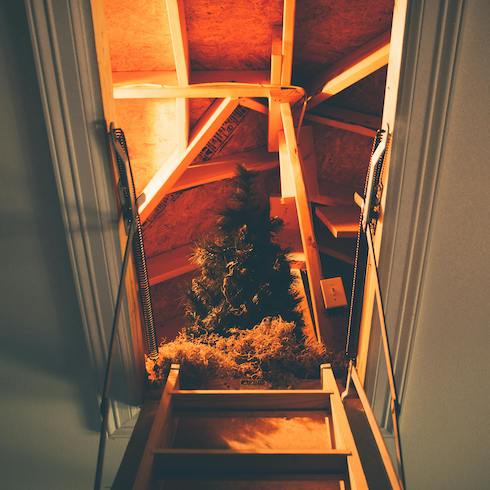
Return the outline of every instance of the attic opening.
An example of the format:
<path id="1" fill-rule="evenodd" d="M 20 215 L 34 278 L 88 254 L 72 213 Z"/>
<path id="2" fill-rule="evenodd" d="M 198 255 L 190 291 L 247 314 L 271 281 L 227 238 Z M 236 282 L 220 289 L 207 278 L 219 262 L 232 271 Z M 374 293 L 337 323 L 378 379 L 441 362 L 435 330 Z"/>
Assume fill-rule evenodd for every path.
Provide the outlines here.
<path id="1" fill-rule="evenodd" d="M 341 352 L 345 345 L 359 215 L 354 195 L 361 196 L 376 130 L 381 127 L 386 83 L 393 1 L 334 4 L 318 1 L 294 2 L 239 2 L 123 1 L 103 0 L 94 2 L 94 19 L 106 117 L 124 131 L 131 162 L 143 235 L 157 342 L 173 339 L 185 323 L 183 298 L 199 267 L 190 258 L 195 242 L 214 232 L 218 213 L 233 194 L 237 163 L 257 173 L 255 192 L 270 208 L 270 214 L 284 220 L 284 227 L 277 237 L 278 244 L 289 249 L 292 266 L 299 279 L 304 300 L 303 311 L 313 334 L 335 352 Z"/>

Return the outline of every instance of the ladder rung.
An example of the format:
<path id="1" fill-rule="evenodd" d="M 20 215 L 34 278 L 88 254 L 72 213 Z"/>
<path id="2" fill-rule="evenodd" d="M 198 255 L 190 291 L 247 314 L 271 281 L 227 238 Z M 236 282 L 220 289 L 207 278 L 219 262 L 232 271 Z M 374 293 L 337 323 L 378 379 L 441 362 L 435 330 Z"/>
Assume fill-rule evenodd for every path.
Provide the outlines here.
<path id="1" fill-rule="evenodd" d="M 178 390 L 171 393 L 174 408 L 184 410 L 268 410 L 330 410 L 330 393 L 322 390 L 206 390 Z"/>
<path id="2" fill-rule="evenodd" d="M 248 474 L 251 470 L 255 474 L 290 474 L 309 473 L 332 474 L 344 474 L 347 470 L 347 457 L 352 453 L 341 450 L 315 451 L 291 451 L 263 450 L 251 452 L 244 452 L 233 450 L 221 450 L 211 449 L 207 450 L 185 449 L 158 449 L 154 453 L 153 476 L 158 479 L 174 476 L 199 476 L 211 474 Z"/>

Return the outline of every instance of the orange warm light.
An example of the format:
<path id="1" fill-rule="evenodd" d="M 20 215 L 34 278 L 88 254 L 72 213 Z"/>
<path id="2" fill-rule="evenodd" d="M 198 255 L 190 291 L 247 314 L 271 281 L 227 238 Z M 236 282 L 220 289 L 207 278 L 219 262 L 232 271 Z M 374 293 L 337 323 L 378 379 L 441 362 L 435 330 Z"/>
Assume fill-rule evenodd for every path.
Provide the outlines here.
<path id="1" fill-rule="evenodd" d="M 137 195 L 141 193 L 153 176 L 175 151 L 177 143 L 175 121 L 176 104 L 174 99 L 163 100 L 147 99 L 116 100 L 117 115 L 120 126 L 124 128 L 129 147 L 130 156 L 135 180 Z"/>

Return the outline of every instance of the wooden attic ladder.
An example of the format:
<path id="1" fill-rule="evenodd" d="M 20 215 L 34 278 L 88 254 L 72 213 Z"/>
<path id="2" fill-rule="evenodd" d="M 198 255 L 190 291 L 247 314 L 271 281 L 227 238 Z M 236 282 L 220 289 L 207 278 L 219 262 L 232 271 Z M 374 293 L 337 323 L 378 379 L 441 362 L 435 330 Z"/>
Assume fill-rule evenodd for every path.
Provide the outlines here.
<path id="1" fill-rule="evenodd" d="M 241 488 L 274 488 L 267 486 L 253 486 L 259 481 L 295 481 L 303 489 L 369 489 L 363 466 L 342 400 L 348 393 L 352 379 L 376 444 L 391 488 L 402 489 L 402 483 L 396 471 L 354 365 L 356 355 L 352 353 L 346 390 L 341 396 L 330 364 L 320 366 L 322 389 L 304 390 L 179 390 L 179 367 L 175 364 L 171 368 L 135 478 L 133 489 L 140 490 L 151 488 L 194 488 L 193 484 L 206 482 L 211 485 L 198 488 L 235 488 L 236 482 L 248 481 L 249 485 Z M 371 159 L 364 199 L 358 198 L 361 209 L 361 229 L 366 237 L 368 250 L 373 262 L 377 266 L 372 240 L 373 212 L 388 136 L 387 132 L 379 132 Z M 392 398 L 392 410 L 399 473 L 403 479 L 403 468 L 398 437 L 398 405 L 380 289 L 377 281 L 376 295 L 382 325 L 381 329 Z M 315 425 L 314 432 L 295 432 L 285 439 L 265 433 L 262 429 L 265 420 L 280 422 L 271 432 L 289 432 L 288 421 L 297 419 L 300 426 L 307 426 L 320 417 L 324 426 Z M 318 440 L 318 434 L 322 443 L 318 445 L 303 444 L 310 438 Z M 188 426 L 189 422 L 198 419 L 207 423 Z M 199 429 L 204 431 L 205 437 L 199 437 Z M 187 429 L 188 437 L 181 438 Z M 242 439 L 249 440 L 245 445 Z"/>
<path id="2" fill-rule="evenodd" d="M 320 366 L 322 389 L 300 390 L 179 390 L 179 365 L 172 365 L 137 472 L 132 489 L 137 490 L 156 488 L 265 488 L 253 484 L 268 481 L 296 482 L 297 488 L 332 488 L 368 489 L 366 478 L 331 366 L 327 364 Z M 287 440 L 261 433 L 264 421 L 282 421 L 285 430 L 296 419 L 323 420 L 323 445 L 305 450 L 302 438 L 292 436 Z M 191 431 L 196 419 L 203 421 L 220 420 L 213 428 L 218 434 L 242 427 L 247 429 L 245 439 L 239 431 L 234 444 L 230 438 L 224 443 L 213 444 L 213 436 L 199 441 L 199 433 L 193 432 L 187 440 L 180 435 L 186 430 Z M 253 446 L 235 443 L 248 438 L 254 441 Z M 249 486 L 235 486 L 247 481 Z M 261 448 L 265 442 L 269 447 Z"/>

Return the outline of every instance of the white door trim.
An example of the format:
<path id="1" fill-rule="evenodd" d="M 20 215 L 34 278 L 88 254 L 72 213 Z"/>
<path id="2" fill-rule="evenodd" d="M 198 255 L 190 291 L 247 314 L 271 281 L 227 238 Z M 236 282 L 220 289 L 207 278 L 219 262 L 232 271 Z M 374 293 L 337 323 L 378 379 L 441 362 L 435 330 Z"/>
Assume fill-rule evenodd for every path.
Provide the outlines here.
<path id="1" fill-rule="evenodd" d="M 440 160 L 445 137 L 446 120 L 450 106 L 451 94 L 454 71 L 458 61 L 457 52 L 464 11 L 464 0 L 449 2 L 442 0 L 427 1 L 421 2 L 409 2 L 396 114 L 396 121 L 391 154 L 389 180 L 384 217 L 383 237 L 379 260 L 387 323 L 394 360 L 394 371 L 402 414 L 404 389 L 409 366 L 418 312 L 418 304 L 425 278 L 424 273 L 426 257 L 431 237 L 431 216 L 438 184 Z M 382 427 L 390 429 L 389 398 L 383 355 L 379 336 L 373 335 L 370 342 L 365 387 L 375 414 Z M 373 325 L 373 333 L 379 329 Z"/>
<path id="2" fill-rule="evenodd" d="M 28 21 L 50 148 L 72 269 L 88 347 L 100 391 L 107 358 L 107 350 L 121 263 L 121 246 L 117 228 L 119 214 L 107 145 L 106 124 L 104 120 L 90 6 L 90 2 L 79 0 L 60 2 L 56 0 L 25 0 Z M 126 428 L 138 412 L 136 405 L 140 403 L 144 381 L 143 352 L 139 357 L 134 348 L 127 307 L 124 303 L 121 313 L 117 341 L 115 370 L 113 376 L 112 409 L 109 421 L 109 432 Z"/>

